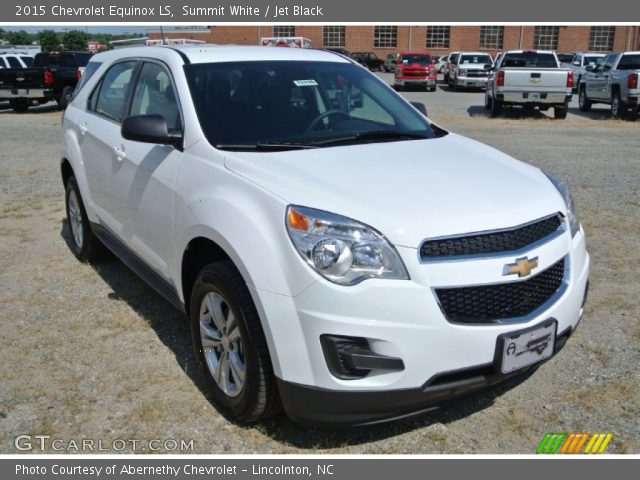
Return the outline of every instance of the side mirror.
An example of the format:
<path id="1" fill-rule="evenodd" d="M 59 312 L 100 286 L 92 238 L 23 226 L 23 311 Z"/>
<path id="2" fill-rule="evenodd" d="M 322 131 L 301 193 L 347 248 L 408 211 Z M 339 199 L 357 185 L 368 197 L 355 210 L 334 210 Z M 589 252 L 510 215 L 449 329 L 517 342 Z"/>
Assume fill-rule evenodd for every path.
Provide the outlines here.
<path id="1" fill-rule="evenodd" d="M 578 67 L 580 66 L 580 62 L 578 61 L 577 61 L 573 62 L 574 67 L 575 66 L 579 66 Z"/>
<path id="2" fill-rule="evenodd" d="M 428 116 L 427 113 L 427 109 L 425 104 L 421 102 L 411 102 L 411 105 L 422 114 L 426 117 Z"/>
<path id="3" fill-rule="evenodd" d="M 125 118 L 122 124 L 121 131 L 122 137 L 126 139 L 139 142 L 173 146 L 178 149 L 182 149 L 182 143 L 183 139 L 182 132 L 174 133 L 169 133 L 166 119 L 160 115 L 138 115 Z"/>

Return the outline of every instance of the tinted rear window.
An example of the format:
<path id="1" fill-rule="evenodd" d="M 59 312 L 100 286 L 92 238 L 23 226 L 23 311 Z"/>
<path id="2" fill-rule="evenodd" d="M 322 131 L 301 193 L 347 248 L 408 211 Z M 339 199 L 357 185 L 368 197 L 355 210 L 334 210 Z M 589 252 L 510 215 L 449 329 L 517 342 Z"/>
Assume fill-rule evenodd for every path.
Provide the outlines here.
<path id="1" fill-rule="evenodd" d="M 20 57 L 24 63 L 27 67 L 31 67 L 33 65 L 34 59 L 33 57 L 27 56 L 22 56 Z"/>
<path id="2" fill-rule="evenodd" d="M 62 52 L 60 53 L 49 53 L 39 54 L 35 56 L 34 66 L 39 67 L 54 67 L 52 66 L 70 68 L 85 67 L 91 58 L 91 54 L 87 53 L 74 53 Z"/>
<path id="3" fill-rule="evenodd" d="M 4 58 L 6 58 L 7 62 L 8 60 L 9 68 L 22 68 L 22 65 L 16 56 L 8 56 Z"/>
<path id="4" fill-rule="evenodd" d="M 623 55 L 618 64 L 618 70 L 631 70 L 640 69 L 640 54 L 632 54 L 628 55 Z"/>
<path id="5" fill-rule="evenodd" d="M 552 53 L 524 52 L 520 53 L 506 53 L 502 62 L 502 67 L 531 68 L 557 68 L 558 66 L 555 57 Z"/>

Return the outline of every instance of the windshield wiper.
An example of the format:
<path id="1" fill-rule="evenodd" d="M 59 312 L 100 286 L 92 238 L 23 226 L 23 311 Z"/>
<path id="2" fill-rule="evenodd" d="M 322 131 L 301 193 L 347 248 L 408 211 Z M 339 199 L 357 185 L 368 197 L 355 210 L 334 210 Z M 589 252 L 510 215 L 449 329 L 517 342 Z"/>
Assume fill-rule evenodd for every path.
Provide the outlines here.
<path id="1" fill-rule="evenodd" d="M 217 144 L 215 147 L 222 150 L 242 150 L 265 151 L 275 151 L 294 150 L 311 149 L 318 148 L 317 146 L 309 144 L 290 143 L 286 143 L 265 143 L 243 144 Z"/>
<path id="2" fill-rule="evenodd" d="M 344 143 L 356 141 L 377 140 L 410 140 L 425 139 L 429 138 L 425 134 L 388 130 L 362 132 L 340 137 L 336 137 L 318 141 L 314 141 L 313 145 L 322 146 L 332 144 Z"/>

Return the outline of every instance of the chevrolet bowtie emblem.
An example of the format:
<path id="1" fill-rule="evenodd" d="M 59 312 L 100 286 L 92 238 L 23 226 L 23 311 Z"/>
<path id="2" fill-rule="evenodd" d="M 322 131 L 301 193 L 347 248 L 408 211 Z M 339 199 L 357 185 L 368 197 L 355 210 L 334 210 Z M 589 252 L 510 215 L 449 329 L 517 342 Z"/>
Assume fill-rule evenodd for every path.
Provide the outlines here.
<path id="1" fill-rule="evenodd" d="M 503 275 L 507 275 L 518 274 L 518 277 L 525 277 L 529 275 L 533 269 L 538 268 L 538 257 L 531 259 L 526 258 L 528 257 L 517 258 L 514 264 L 506 264 L 503 269 Z"/>

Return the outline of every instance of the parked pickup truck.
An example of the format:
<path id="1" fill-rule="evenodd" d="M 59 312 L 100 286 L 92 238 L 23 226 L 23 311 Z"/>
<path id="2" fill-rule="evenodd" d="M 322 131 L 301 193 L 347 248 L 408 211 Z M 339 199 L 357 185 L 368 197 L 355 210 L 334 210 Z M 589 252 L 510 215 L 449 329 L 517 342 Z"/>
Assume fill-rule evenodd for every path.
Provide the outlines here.
<path id="1" fill-rule="evenodd" d="M 577 91 L 582 78 L 584 75 L 588 66 L 594 66 L 599 63 L 601 63 L 607 55 L 606 53 L 576 53 L 573 58 L 571 63 L 566 66 L 571 69 L 574 75 L 574 90 Z"/>
<path id="2" fill-rule="evenodd" d="M 53 100 L 57 102 L 60 109 L 64 109 L 73 95 L 74 90 L 92 54 L 81 52 L 45 52 L 36 55 L 32 66 L 28 68 L 12 68 L 0 70 L 0 100 L 9 100 L 11 107 L 17 112 L 26 112 L 30 106 L 43 104 Z"/>
<path id="3" fill-rule="evenodd" d="M 484 52 L 461 52 L 451 63 L 449 73 L 448 84 L 450 89 L 457 90 L 461 88 L 474 87 L 486 88 L 489 71 L 486 67 L 493 67 L 493 61 L 490 55 Z"/>
<path id="4" fill-rule="evenodd" d="M 500 114 L 504 106 L 521 106 L 528 110 L 532 110 L 537 107 L 542 111 L 554 107 L 554 117 L 558 119 L 566 118 L 573 88 L 573 74 L 570 69 L 560 68 L 557 57 L 553 51 L 510 50 L 506 52 L 499 57 L 493 68 L 486 66 L 490 73 L 485 98 L 485 108 L 491 112 L 491 116 L 496 116 Z"/>
<path id="5" fill-rule="evenodd" d="M 614 118 L 636 117 L 639 111 L 638 100 L 640 93 L 638 86 L 638 81 L 640 74 L 640 51 L 633 52 L 614 53 L 607 56 L 602 63 L 586 68 L 586 72 L 579 85 L 579 105 L 581 111 L 589 111 L 593 103 L 603 103 L 611 105 L 611 113 Z"/>

